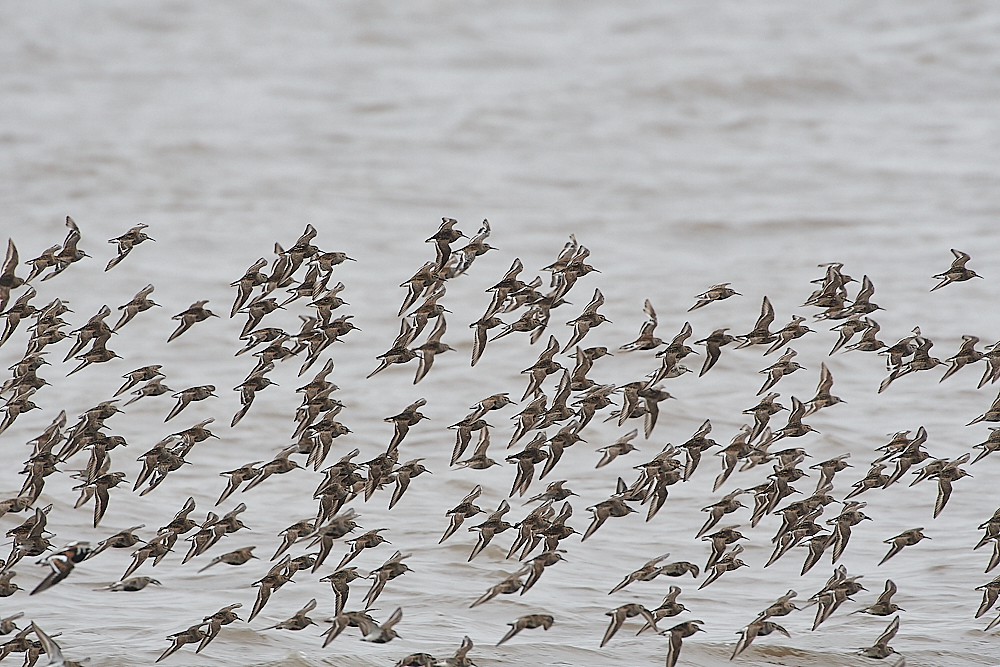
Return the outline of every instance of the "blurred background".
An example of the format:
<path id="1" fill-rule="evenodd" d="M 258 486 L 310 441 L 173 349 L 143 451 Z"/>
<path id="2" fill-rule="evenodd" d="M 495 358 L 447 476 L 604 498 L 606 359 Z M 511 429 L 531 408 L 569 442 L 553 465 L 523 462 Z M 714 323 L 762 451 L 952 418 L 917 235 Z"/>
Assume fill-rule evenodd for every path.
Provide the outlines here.
<path id="1" fill-rule="evenodd" d="M 520 257 L 528 280 L 554 260 L 570 233 L 591 250 L 596 273 L 581 280 L 550 327 L 564 344 L 573 319 L 600 287 L 610 323 L 589 334 L 585 344 L 617 347 L 636 337 L 646 297 L 655 304 L 665 339 L 690 319 L 698 339 L 723 326 L 737 334 L 752 330 L 764 294 L 775 304 L 777 327 L 800 313 L 824 262 L 844 262 L 845 273 L 874 280 L 883 339 L 890 344 L 919 324 L 942 359 L 956 352 L 963 333 L 998 341 L 1000 318 L 994 308 L 1000 271 L 1000 9 L 992 3 L 456 2 L 10 2 L 0 9 L 0 232 L 16 241 L 22 264 L 63 239 L 65 215 L 79 223 L 88 258 L 38 289 L 41 304 L 59 296 L 71 304 L 74 329 L 106 303 L 114 310 L 148 282 L 162 308 L 141 314 L 108 345 L 124 358 L 65 377 L 74 362 L 58 365 L 69 345 L 55 348 L 36 409 L 0 436 L 3 488 L 15 495 L 27 442 L 64 408 L 72 420 L 117 389 L 123 372 L 161 362 L 174 390 L 212 382 L 220 394 L 163 425 L 171 400 L 146 398 L 110 423 L 135 446 L 114 461 L 133 480 L 140 466 L 131 460 L 169 433 L 214 415 L 220 441 L 199 445 L 189 465 L 144 499 L 121 486 L 100 529 L 92 529 L 66 474 L 45 487 L 56 542 L 100 538 L 144 522 L 146 539 L 193 495 L 199 521 L 225 485 L 217 473 L 270 455 L 288 443 L 300 380 L 291 360 L 236 429 L 227 427 L 240 402 L 233 391 L 255 362 L 232 359 L 243 320 L 226 318 L 236 292 L 229 287 L 259 256 L 272 260 L 275 241 L 288 249 L 308 223 L 320 231 L 314 244 L 358 259 L 336 270 L 360 330 L 333 351 L 349 435 L 334 456 L 356 447 L 370 460 L 392 437 L 384 418 L 425 395 L 430 422 L 413 428 L 401 459 L 424 457 L 434 476 L 418 479 L 391 514 L 382 495 L 357 507 L 365 530 L 388 525 L 394 547 L 358 558 L 365 572 L 401 548 L 416 572 L 387 586 L 377 618 L 403 606 L 402 638 L 386 646 L 365 646 L 347 634 L 323 651 L 315 627 L 301 633 L 259 632 L 234 623 L 199 657 L 186 648 L 175 664 L 387 665 L 418 649 L 446 657 L 469 634 L 477 664 L 660 664 L 667 640 L 623 633 L 597 651 L 608 609 L 632 600 L 654 607 L 667 583 L 605 595 L 628 572 L 662 552 L 701 563 L 707 547 L 691 538 L 702 523 L 717 463 L 675 492 L 657 520 L 622 519 L 571 550 L 529 595 L 467 610 L 469 602 L 517 567 L 496 550 L 466 565 L 470 534 L 435 548 L 449 509 L 478 482 L 492 507 L 504 498 L 514 472 L 507 464 L 479 473 L 447 469 L 454 423 L 490 392 L 523 393 L 522 375 L 541 351 L 516 335 L 490 344 L 480 364 L 470 371 L 471 330 L 489 302 L 488 288 Z M 993 664 L 998 644 L 975 615 L 986 554 L 970 550 L 1000 498 L 989 478 L 999 463 L 988 458 L 971 470 L 940 519 L 933 525 L 934 483 L 866 494 L 874 520 L 859 528 L 844 559 L 876 596 L 886 569 L 899 585 L 903 627 L 892 645 L 916 665 Z M 108 553 L 79 567 L 70 580 L 34 599 L 21 592 L 4 603 L 3 615 L 24 609 L 60 640 L 68 657 L 112 665 L 148 665 L 166 646 L 162 638 L 235 601 L 250 607 L 266 562 L 198 575 L 176 555 L 152 571 L 166 586 L 133 594 L 94 593 L 127 567 L 129 555 Z M 807 400 L 827 359 L 846 403 L 811 418 L 820 435 L 803 444 L 817 460 L 851 450 L 855 467 L 836 493 L 861 477 L 887 433 L 927 426 L 934 456 L 957 457 L 989 434 L 963 425 L 986 410 L 994 396 L 975 388 L 981 367 L 937 385 L 937 377 L 906 377 L 876 397 L 883 360 L 858 353 L 826 359 L 836 337 L 822 325 L 796 345 L 806 371 L 784 380 L 775 390 Z M 772 358 L 728 348 L 712 373 L 667 381 L 674 397 L 642 453 L 595 473 L 596 450 L 631 428 L 595 423 L 560 466 L 579 494 L 573 524 L 583 533 L 590 506 L 614 492 L 614 479 L 711 418 L 724 445 L 737 431 Z M 411 386 L 412 365 L 363 380 L 398 332 L 399 285 L 434 254 L 428 238 L 446 216 L 470 237 L 488 217 L 496 248 L 448 286 L 448 342 L 460 351 L 440 358 L 420 386 Z M 710 631 L 685 643 L 682 664 L 727 664 L 737 630 L 792 585 L 806 598 L 830 575 L 825 562 L 799 584 L 797 561 L 761 569 L 771 550 L 767 525 L 747 544 L 749 568 L 700 592 L 686 579 L 684 602 Z M 811 634 L 808 610 L 785 625 L 794 635 L 755 642 L 745 664 L 856 664 L 852 651 L 874 642 L 885 620 L 841 614 Z M 227 549 L 254 544 L 269 557 L 281 529 L 314 511 L 314 472 L 294 471 L 246 494 L 252 537 L 233 536 Z M 317 620 L 332 612 L 332 593 L 315 576 L 277 594 L 253 628 L 275 624 L 318 596 Z M 658 365 L 647 352 L 598 362 L 593 377 L 620 386 Z M 919 524 L 935 539 L 875 570 L 885 539 Z M 220 315 L 167 346 L 172 316 L 202 298 Z M 927 293 L 951 261 L 950 247 L 971 253 L 970 267 L 987 278 Z M 105 243 L 141 220 L 154 239 L 106 274 L 115 247 Z M 518 615 L 547 612 L 558 618 L 550 633 L 526 632 L 499 649 L 489 649 Z M 694 295 L 724 281 L 743 295 L 686 315 Z M 0 351 L 4 369 L 20 359 L 27 335 L 22 329 Z M 297 331 L 301 302 L 263 323 Z M 494 421 L 498 454 L 507 440 L 509 409 Z M 43 571 L 25 560 L 17 567 L 32 587 Z M 8 514 L 5 531 L 23 519 Z"/>

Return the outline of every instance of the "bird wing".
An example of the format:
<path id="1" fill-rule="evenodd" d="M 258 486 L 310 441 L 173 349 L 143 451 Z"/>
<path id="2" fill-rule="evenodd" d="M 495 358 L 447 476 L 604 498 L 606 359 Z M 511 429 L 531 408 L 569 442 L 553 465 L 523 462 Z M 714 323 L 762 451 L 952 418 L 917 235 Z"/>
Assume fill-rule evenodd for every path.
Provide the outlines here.
<path id="1" fill-rule="evenodd" d="M 619 609 L 617 609 L 611 612 L 612 619 L 604 635 L 600 646 L 602 647 L 606 645 L 623 624 L 625 619 L 625 613 Z"/>
<path id="2" fill-rule="evenodd" d="M 678 632 L 671 632 L 666 658 L 666 667 L 675 667 L 681 651 L 682 645 L 682 638 Z"/>
<path id="3" fill-rule="evenodd" d="M 896 616 L 882 634 L 878 638 L 875 643 L 875 645 L 887 646 L 889 641 L 891 641 L 898 631 L 900 623 L 899 616 Z"/>
<path id="4" fill-rule="evenodd" d="M 756 637 L 760 628 L 759 623 L 752 623 L 743 629 L 743 630 L 732 655 L 731 660 L 748 648 Z"/>
<path id="5" fill-rule="evenodd" d="M 948 480 L 942 477 L 938 477 L 938 492 L 933 515 L 936 518 L 944 508 L 948 501 L 952 492 L 952 483 Z"/>

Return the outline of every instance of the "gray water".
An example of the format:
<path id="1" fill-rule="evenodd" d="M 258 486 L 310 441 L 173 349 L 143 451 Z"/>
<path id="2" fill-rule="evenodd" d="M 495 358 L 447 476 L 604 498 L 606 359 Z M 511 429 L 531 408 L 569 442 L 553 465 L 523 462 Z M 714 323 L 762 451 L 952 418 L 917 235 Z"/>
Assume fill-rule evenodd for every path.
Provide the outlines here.
<path id="1" fill-rule="evenodd" d="M 164 425 L 170 397 L 143 399 L 107 423 L 132 446 L 111 456 L 132 481 L 141 467 L 133 459 L 165 436 L 211 416 L 218 439 L 197 445 L 186 465 L 145 498 L 119 486 L 98 529 L 91 528 L 91 505 L 74 511 L 73 471 L 86 465 L 82 454 L 49 478 L 39 504 L 52 503 L 53 542 L 96 541 L 135 524 L 146 539 L 193 495 L 196 517 L 246 501 L 248 527 L 182 567 L 185 543 L 148 573 L 164 583 L 138 593 L 94 592 L 126 570 L 130 552 L 116 549 L 79 565 L 65 582 L 33 598 L 21 590 L 0 606 L 4 616 L 20 610 L 58 638 L 68 658 L 109 665 L 149 665 L 167 645 L 164 638 L 237 601 L 247 616 L 267 561 L 195 572 L 217 554 L 252 544 L 265 560 L 276 549 L 279 530 L 313 513 L 317 472 L 293 471 L 212 507 L 226 482 L 217 472 L 270 457 L 290 441 L 299 361 L 281 363 L 241 424 L 228 428 L 251 358 L 233 358 L 244 319 L 226 319 L 235 292 L 227 285 L 278 242 L 288 248 L 308 223 L 320 230 L 315 245 L 357 258 L 336 271 L 360 330 L 329 351 L 345 409 L 339 418 L 354 432 L 337 441 L 333 458 L 358 446 L 364 461 L 384 450 L 393 429 L 381 420 L 423 396 L 428 420 L 410 430 L 400 460 L 421 457 L 433 474 L 417 478 L 392 512 L 387 491 L 352 503 L 365 530 L 386 526 L 390 542 L 352 562 L 368 572 L 400 548 L 414 571 L 389 583 L 372 613 L 381 620 L 401 605 L 400 638 L 383 646 L 360 642 L 354 629 L 320 649 L 334 594 L 318 581 L 340 558 L 280 589 L 254 623 L 233 623 L 199 656 L 188 646 L 166 662 L 179 665 L 388 665 L 418 650 L 446 658 L 468 634 L 477 664 L 661 665 L 667 642 L 631 621 L 601 650 L 607 610 L 631 601 L 654 607 L 672 583 L 705 632 L 685 641 L 680 665 L 727 665 L 737 631 L 789 587 L 806 599 L 831 575 L 828 558 L 802 578 L 798 550 L 764 570 L 779 517 L 769 517 L 747 535 L 746 567 L 697 592 L 697 580 L 658 580 L 606 595 L 623 576 L 657 554 L 703 564 L 708 546 L 693 538 L 705 517 L 699 510 L 730 490 L 764 482 L 767 469 L 735 474 L 716 495 L 709 491 L 719 463 L 710 455 L 648 525 L 642 514 L 611 520 L 586 542 L 565 541 L 567 563 L 551 567 L 528 595 L 502 597 L 469 611 L 470 602 L 519 566 L 503 558 L 513 536 L 505 532 L 473 563 L 465 562 L 476 536 L 463 530 L 438 547 L 449 510 L 478 482 L 486 489 L 478 505 L 491 510 L 505 497 L 514 475 L 511 465 L 478 472 L 448 468 L 454 424 L 480 398 L 504 390 L 519 398 L 539 349 L 519 335 L 496 341 L 470 370 L 471 330 L 490 301 L 485 291 L 520 257 L 528 280 L 553 260 L 572 232 L 600 271 L 580 280 L 550 326 L 561 343 L 596 287 L 605 294 L 608 323 L 589 333 L 585 344 L 617 347 L 636 337 L 646 297 L 658 310 L 661 337 L 670 337 L 689 319 L 699 340 L 718 327 L 750 331 L 765 293 L 776 307 L 776 327 L 800 313 L 824 262 L 844 262 L 846 273 L 874 280 L 883 340 L 891 343 L 919 325 L 941 359 L 953 354 L 966 333 L 993 344 L 1000 335 L 995 303 L 1000 265 L 1000 122 L 995 101 L 1000 97 L 999 8 L 986 2 L 804 3 L 428 3 L 6 3 L 0 10 L 0 232 L 16 241 L 23 262 L 63 239 L 66 214 L 78 221 L 89 258 L 39 287 L 38 304 L 63 297 L 74 329 L 106 303 L 114 310 L 148 282 L 163 307 L 141 314 L 108 344 L 121 358 L 66 378 L 68 341 L 53 347 L 38 405 L 1 436 L 3 493 L 16 494 L 27 442 L 64 408 L 71 419 L 112 395 L 129 369 L 160 362 L 173 389 L 212 383 L 221 390 Z M 941 516 L 933 520 L 934 482 L 865 493 L 870 521 L 857 527 L 841 562 L 868 587 L 813 633 L 811 608 L 780 620 L 793 636 L 758 638 L 739 663 L 849 666 L 872 663 L 854 652 L 873 643 L 889 620 L 847 613 L 873 602 L 887 577 L 897 582 L 902 626 L 892 645 L 914 666 L 1000 663 L 998 634 L 982 632 L 992 613 L 975 620 L 989 547 L 972 552 L 984 522 L 1000 503 L 995 481 L 1000 460 L 992 456 L 970 467 Z M 849 451 L 855 467 L 837 476 L 835 496 L 842 497 L 894 431 L 927 427 L 931 455 L 955 458 L 987 438 L 986 426 L 963 426 L 992 403 L 994 386 L 976 390 L 982 363 L 938 385 L 939 371 L 902 378 L 879 396 L 883 358 L 859 353 L 826 356 L 836 337 L 823 326 L 794 343 L 804 370 L 778 383 L 783 401 L 813 396 L 821 360 L 828 362 L 844 402 L 807 419 L 818 432 L 798 441 L 817 461 Z M 666 381 L 673 396 L 641 450 L 596 471 L 597 449 L 630 429 L 595 419 L 552 475 L 579 493 L 571 525 L 585 531 L 589 506 L 613 494 L 615 480 L 711 418 L 719 443 L 735 435 L 773 357 L 729 347 L 711 373 Z M 441 355 L 425 381 L 412 386 L 413 364 L 363 380 L 398 332 L 399 285 L 433 255 L 430 237 L 442 216 L 455 217 L 469 236 L 488 217 L 497 248 L 448 285 L 448 342 L 460 352 Z M 598 360 L 591 377 L 618 385 L 639 379 L 659 363 L 647 352 Z M 972 253 L 971 267 L 986 277 L 930 293 L 952 247 Z M 220 315 L 167 345 L 173 316 L 202 298 Z M 105 243 L 142 220 L 153 239 L 105 274 L 114 247 Z M 493 648 L 515 617 L 550 612 L 557 623 Z M 888 538 L 918 525 L 931 537 L 876 568 Z M 318 626 L 297 633 L 261 629 L 285 619 L 315 596 Z M 688 314 L 694 295 L 722 281 L 744 294 Z M 307 308 L 301 300 L 263 321 L 294 332 Z M 492 415 L 495 459 L 510 436 L 513 407 Z M 22 329 L 0 351 L 4 368 L 19 360 L 27 339 Z M 45 571 L 25 559 L 14 580 L 30 591 Z M 358 581 L 347 608 L 359 607 L 368 586 Z M 5 531 L 25 518 L 9 514 L 0 520 Z M 749 523 L 743 509 L 723 523 Z"/>

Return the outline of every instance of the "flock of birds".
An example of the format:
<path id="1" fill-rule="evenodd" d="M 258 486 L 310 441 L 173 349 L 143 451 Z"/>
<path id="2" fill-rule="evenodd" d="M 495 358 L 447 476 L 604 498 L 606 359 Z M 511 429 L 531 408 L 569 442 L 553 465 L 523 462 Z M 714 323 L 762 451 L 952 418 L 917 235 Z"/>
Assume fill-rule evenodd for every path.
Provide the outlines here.
<path id="1" fill-rule="evenodd" d="M 242 406 L 230 421 L 233 427 L 250 411 L 257 393 L 274 384 L 268 376 L 277 363 L 296 357 L 301 377 L 327 356 L 322 368 L 302 387 L 290 444 L 268 461 L 255 461 L 220 473 L 229 480 L 215 504 L 292 470 L 310 467 L 321 476 L 313 494 L 317 515 L 297 521 L 278 534 L 268 573 L 250 584 L 258 590 L 246 622 L 258 616 L 273 595 L 295 576 L 316 576 L 334 551 L 347 551 L 333 570 L 316 579 L 332 586 L 334 612 L 321 644 L 325 647 L 351 627 L 367 642 L 390 643 L 405 614 L 400 606 L 381 624 L 369 614 L 389 582 L 411 571 L 401 550 L 366 575 L 350 562 L 387 541 L 381 528 L 359 534 L 357 505 L 388 489 L 391 510 L 425 469 L 421 458 L 399 461 L 406 435 L 424 419 L 422 398 L 386 420 L 395 430 L 385 451 L 361 463 L 358 448 L 332 455 L 336 439 L 352 432 L 336 419 L 346 405 L 334 397 L 332 346 L 356 329 L 351 315 L 338 315 L 344 283 L 329 286 L 336 267 L 353 258 L 313 246 L 317 231 L 310 225 L 288 250 L 276 244 L 273 263 L 261 258 L 231 285 L 237 292 L 229 317 L 247 316 L 236 355 L 253 354 L 258 364 L 238 387 Z M 699 590 L 743 567 L 740 525 L 718 526 L 752 498 L 751 529 L 770 513 L 782 517 L 768 565 L 805 545 L 804 575 L 829 552 L 834 566 L 849 544 L 852 528 L 867 519 L 860 494 L 889 487 L 914 472 L 911 485 L 934 479 L 938 487 L 934 518 L 944 510 L 972 455 L 936 459 L 925 449 L 926 429 L 896 433 L 877 453 L 868 473 L 837 501 L 833 496 L 835 476 L 850 467 L 848 453 L 809 466 L 819 478 L 810 496 L 782 505 L 805 473 L 806 449 L 791 442 L 814 431 L 803 419 L 842 401 L 832 393 L 834 378 L 824 362 L 816 395 L 805 403 L 792 396 L 789 410 L 771 390 L 786 376 L 802 369 L 790 344 L 813 331 L 799 315 L 774 331 L 774 310 L 765 296 L 756 325 L 742 336 L 720 328 L 693 343 L 705 347 L 701 376 L 718 364 L 725 347 L 765 346 L 764 356 L 785 350 L 764 373 L 759 402 L 743 412 L 753 418 L 726 444 L 714 442 L 709 419 L 682 445 L 669 445 L 642 465 L 633 483 L 619 477 L 613 493 L 590 508 L 591 522 L 579 538 L 585 542 L 609 520 L 625 517 L 645 504 L 647 522 L 665 505 L 671 485 L 692 480 L 704 454 L 715 448 L 723 463 L 712 490 L 722 489 L 734 472 L 771 464 L 768 482 L 747 489 L 735 488 L 704 509 L 708 518 L 695 536 L 712 549 L 704 566 L 659 555 L 627 575 L 608 594 L 660 577 L 703 577 Z M 507 450 L 520 449 L 503 457 L 515 470 L 508 498 L 526 496 L 534 480 L 548 477 L 598 412 L 622 428 L 635 420 L 637 426 L 600 450 L 599 469 L 634 451 L 640 425 L 647 439 L 656 427 L 660 403 L 672 398 L 661 383 L 691 371 L 680 362 L 694 353 L 689 322 L 670 340 L 657 337 L 657 313 L 647 299 L 638 338 L 615 349 L 582 346 L 588 333 L 605 322 L 603 294 L 597 288 L 581 313 L 567 322 L 573 330 L 565 345 L 552 334 L 536 362 L 523 371 L 528 383 L 518 402 L 507 391 L 482 398 L 456 425 L 450 465 L 477 471 L 501 464 L 490 456 L 489 414 L 520 402 Z M 174 390 L 166 386 L 162 365 L 148 365 L 126 373 L 120 390 L 70 423 L 64 410 L 32 441 L 21 491 L 0 503 L 0 516 L 24 513 L 28 518 L 7 531 L 14 548 L 0 566 L 0 598 L 20 592 L 13 567 L 27 557 L 50 569 L 29 595 L 42 594 L 72 575 L 75 566 L 110 549 L 134 549 L 131 565 L 107 591 L 134 592 L 161 583 L 149 575 L 133 576 L 144 565 L 154 566 L 173 552 L 182 535 L 190 543 L 183 564 L 206 553 L 225 536 L 243 529 L 244 502 L 221 517 L 212 511 L 199 523 L 193 497 L 147 540 L 140 539 L 135 525 L 93 545 L 79 540 L 59 547 L 46 527 L 52 504 L 42 505 L 45 483 L 58 466 L 79 460 L 77 508 L 93 502 L 93 527 L 99 526 L 113 496 L 122 498 L 126 473 L 112 470 L 112 452 L 129 444 L 109 431 L 108 421 L 126 404 L 167 393 L 177 400 L 163 421 L 176 419 L 190 404 L 216 396 L 212 384 Z M 33 281 L 46 282 L 85 258 L 78 226 L 67 217 L 68 237 L 28 262 L 31 271 L 22 277 L 16 245 L 10 240 L 0 280 L 0 314 L 6 321 L 0 344 L 7 344 L 21 325 L 29 332 L 26 350 L 0 389 L 5 401 L 1 434 L 21 415 L 38 407 L 32 400 L 48 383 L 38 375 L 57 345 L 69 346 L 61 361 L 77 360 L 69 375 L 120 357 L 107 347 L 113 335 L 155 304 L 150 284 L 124 305 L 114 327 L 105 322 L 113 311 L 106 306 L 74 330 L 62 317 L 71 311 L 60 298 L 38 305 Z M 981 351 L 976 336 L 967 336 L 955 355 L 943 361 L 931 356 L 932 341 L 917 329 L 892 345 L 879 340 L 873 282 L 865 275 L 852 299 L 842 264 L 830 264 L 805 303 L 840 336 L 829 354 L 842 350 L 883 354 L 888 373 L 880 392 L 901 376 L 947 365 L 942 380 L 978 361 L 987 366 L 979 386 L 1000 380 L 1000 342 Z M 475 505 L 483 490 L 478 484 L 448 512 L 441 544 L 473 517 L 486 518 L 468 529 L 479 537 L 467 560 L 478 558 L 501 532 L 515 535 L 505 557 L 524 564 L 468 605 L 476 608 L 501 595 L 526 594 L 563 556 L 573 535 L 570 481 L 558 479 L 527 500 L 532 509 L 517 522 L 508 521 L 508 500 L 491 512 Z M 456 351 L 446 343 L 446 285 L 490 250 L 488 221 L 469 239 L 451 218 L 429 238 L 437 254 L 405 282 L 399 334 L 368 377 L 394 366 L 416 362 L 414 385 L 431 373 L 436 356 Z M 546 270 L 551 277 L 547 291 L 540 277 L 524 283 L 520 259 L 490 288 L 491 302 L 473 328 L 473 367 L 496 339 L 521 333 L 534 343 L 543 339 L 554 311 L 580 279 L 598 270 L 588 263 L 590 252 L 572 237 Z M 800 608 L 791 589 L 742 627 L 731 658 L 739 658 L 760 637 L 790 633 L 775 620 L 808 606 L 815 606 L 814 630 L 865 587 L 840 564 L 825 585 Z M 703 630 L 701 620 L 672 621 L 686 611 L 679 586 L 674 586 L 654 609 L 633 602 L 611 609 L 602 647 L 633 617 L 642 618 L 639 634 L 651 630 L 667 637 L 666 667 L 677 665 L 683 640 Z M 165 437 L 137 459 L 142 465 L 131 490 L 147 496 L 185 465 L 195 446 L 213 436 L 209 418 Z M 20 629 L 16 614 L 0 619 L 0 635 L 14 635 L 0 647 L 0 659 L 22 652 L 29 667 L 44 653 L 53 665 L 75 665 L 52 638 L 33 622 Z M 203 652 L 228 624 L 240 621 L 237 601 L 166 637 L 170 643 L 157 662 L 190 645 Z M 598 359 L 638 351 L 657 361 L 646 376 L 619 386 L 600 384 L 588 376 Z M 877 601 L 857 611 L 892 620 L 862 656 L 880 660 L 896 653 L 890 643 L 900 627 L 895 583 L 888 579 Z M 422 652 L 398 659 L 397 666 L 473 666 L 471 638 L 465 637 L 453 656 L 441 659 Z M 266 316 L 299 300 L 309 305 L 298 332 L 261 326 Z M 215 316 L 202 299 L 172 318 L 178 322 L 167 343 Z M 149 237 L 141 223 L 111 241 L 119 250 L 105 270 L 111 270 Z M 987 573 L 1000 562 L 1000 508 L 979 527 L 985 532 L 975 549 L 993 543 Z M 559 619 L 538 612 L 512 620 L 499 646 L 525 630 L 548 629 Z M 880 564 L 930 538 L 918 526 L 885 540 L 889 548 Z M 955 259 L 934 290 L 980 276 L 966 266 L 970 255 L 952 249 Z M 315 598 L 288 619 L 264 629 L 299 631 L 317 623 L 308 615 L 319 605 Z M 215 556 L 201 571 L 222 564 L 236 568 L 256 558 L 253 545 Z M 726 282 L 695 296 L 694 311 L 739 294 Z M 994 608 L 1000 596 L 999 577 L 978 587 L 984 594 L 976 619 Z M 362 578 L 372 581 L 361 605 L 348 612 L 352 583 Z M 993 427 L 972 464 L 1000 448 L 1000 427 Z M 987 412 L 969 422 L 1000 422 L 1000 397 Z M 823 522 L 820 517 L 831 504 L 840 504 L 840 512 Z M 770 419 L 788 409 L 787 423 L 777 428 Z M 293 558 L 293 546 L 307 551 Z"/>

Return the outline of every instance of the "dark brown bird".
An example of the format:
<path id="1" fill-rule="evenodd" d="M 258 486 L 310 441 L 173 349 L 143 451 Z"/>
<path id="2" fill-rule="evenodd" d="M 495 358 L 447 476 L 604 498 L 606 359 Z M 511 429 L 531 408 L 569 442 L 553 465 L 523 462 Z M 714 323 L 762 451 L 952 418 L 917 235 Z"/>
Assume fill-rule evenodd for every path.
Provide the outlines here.
<path id="1" fill-rule="evenodd" d="M 5 260 L 0 275 L 0 311 L 4 311 L 9 301 L 11 291 L 23 285 L 26 281 L 15 275 L 15 273 L 19 260 L 18 252 L 12 239 L 9 239 Z"/>
<path id="2" fill-rule="evenodd" d="M 864 649 L 859 653 L 866 657 L 878 659 L 883 659 L 896 652 L 888 644 L 896 634 L 900 624 L 898 615 L 891 622 L 884 632 L 879 636 L 874 645 Z"/>
<path id="3" fill-rule="evenodd" d="M 220 632 L 222 627 L 240 619 L 233 610 L 242 607 L 242 603 L 237 603 L 227 606 L 209 616 L 204 617 L 203 624 L 208 624 L 208 629 L 205 631 L 196 653 L 200 652 L 217 637 Z"/>
<path id="4" fill-rule="evenodd" d="M 741 636 L 737 644 L 731 657 L 731 660 L 744 651 L 749 647 L 756 637 L 769 635 L 776 630 L 787 637 L 791 637 L 786 629 L 774 622 L 763 620 L 756 620 L 748 625 L 740 632 Z"/>
<path id="5" fill-rule="evenodd" d="M 466 518 L 476 515 L 484 511 L 472 503 L 482 494 L 482 486 L 476 485 L 470 493 L 464 497 L 461 503 L 446 513 L 446 516 L 451 516 L 451 523 L 438 543 L 442 543 L 457 531 Z"/>
<path id="6" fill-rule="evenodd" d="M 697 619 L 679 624 L 667 630 L 660 632 L 665 635 L 669 634 L 669 644 L 666 659 L 666 667 L 675 667 L 679 658 L 680 653 L 682 646 L 682 639 L 689 637 L 700 631 L 705 631 L 698 626 L 704 622 Z"/>
<path id="7" fill-rule="evenodd" d="M 424 378 L 431 368 L 434 361 L 435 355 L 448 351 L 455 351 L 455 349 L 448 345 L 440 342 L 446 330 L 446 322 L 443 314 L 438 316 L 436 325 L 425 343 L 412 349 L 419 354 L 420 360 L 413 384 L 417 384 L 420 380 Z"/>
<path id="8" fill-rule="evenodd" d="M 180 320 L 180 324 L 176 330 L 171 334 L 167 340 L 168 343 L 181 335 L 187 331 L 196 323 L 201 322 L 211 317 L 217 317 L 214 313 L 203 307 L 209 300 L 202 300 L 194 303 L 186 310 L 172 317 L 175 320 Z"/>
<path id="9" fill-rule="evenodd" d="M 641 605 L 633 603 L 620 606 L 615 609 L 605 613 L 605 615 L 613 617 L 602 639 L 600 646 L 602 647 L 606 645 L 623 625 L 626 619 L 641 615 L 654 630 L 659 631 L 656 627 L 655 620 L 651 612 Z"/>
<path id="10" fill-rule="evenodd" d="M 284 629 L 296 631 L 304 629 L 310 625 L 316 624 L 313 620 L 306 615 L 317 607 L 317 601 L 313 597 L 304 607 L 299 610 L 290 618 L 275 625 L 263 629 Z"/>
<path id="11" fill-rule="evenodd" d="M 214 393 L 215 389 L 215 385 L 202 385 L 188 388 L 173 395 L 173 397 L 178 399 L 177 403 L 164 420 L 164 422 L 168 421 L 178 414 L 192 402 L 204 400 L 210 397 L 217 397 Z"/>
<path id="12" fill-rule="evenodd" d="M 748 346 L 771 343 L 778 337 L 770 332 L 769 328 L 774 319 L 774 310 L 767 296 L 764 296 L 762 303 L 760 315 L 753 330 L 747 334 L 735 338 L 741 342 L 736 349 L 740 349 Z"/>
<path id="13" fill-rule="evenodd" d="M 604 304 L 604 298 L 599 289 L 595 291 L 591 302 L 585 308 L 582 314 L 575 319 L 567 322 L 567 325 L 574 326 L 574 335 L 562 350 L 563 353 L 577 345 L 586 335 L 591 329 L 596 327 L 605 322 L 611 322 L 606 317 L 596 311 Z"/>
<path id="14" fill-rule="evenodd" d="M 802 325 L 806 318 L 798 316 L 793 316 L 790 323 L 775 333 L 777 338 L 764 354 L 768 355 L 786 345 L 791 341 L 813 331 L 806 326 Z"/>
<path id="15" fill-rule="evenodd" d="M 954 259 L 951 266 L 948 271 L 932 276 L 937 279 L 942 281 L 929 291 L 933 292 L 953 282 L 967 281 L 974 277 L 982 277 L 970 269 L 966 268 L 966 263 L 972 258 L 968 254 L 955 249 L 951 249 Z"/>
<path id="16" fill-rule="evenodd" d="M 547 631 L 553 625 L 554 621 L 553 616 L 544 614 L 532 614 L 523 616 L 508 624 L 511 628 L 497 644 L 498 647 L 507 641 L 524 629 L 534 629 L 540 627 Z"/>
<path id="17" fill-rule="evenodd" d="M 885 585 L 884 591 L 879 596 L 876 602 L 872 605 L 852 613 L 865 613 L 878 616 L 887 616 L 899 611 L 905 611 L 897 605 L 891 602 L 891 598 L 897 591 L 897 587 L 893 581 L 887 579 Z"/>
<path id="18" fill-rule="evenodd" d="M 406 318 L 401 321 L 401 329 L 399 334 L 390 349 L 385 353 L 376 357 L 382 360 L 379 366 L 366 377 L 366 379 L 370 378 L 391 365 L 406 363 L 418 357 L 418 353 L 408 347 L 412 342 L 416 335 L 415 331 Z"/>
<path id="19" fill-rule="evenodd" d="M 120 236 L 109 240 L 109 243 L 117 244 L 118 256 L 110 260 L 104 271 L 108 271 L 122 261 L 132 250 L 137 245 L 147 240 L 156 241 L 143 232 L 144 229 L 148 228 L 148 224 L 140 223 L 128 230 Z"/>
<path id="20" fill-rule="evenodd" d="M 625 500 L 619 497 L 613 497 L 594 506 L 588 508 L 593 514 L 593 520 L 581 540 L 585 540 L 598 530 L 609 517 L 623 517 L 636 511 L 625 503 Z"/>
<path id="21" fill-rule="evenodd" d="M 688 309 L 688 312 L 701 308 L 715 301 L 723 300 L 735 295 L 742 295 L 727 286 L 732 283 L 724 283 L 712 286 L 709 290 L 694 297 L 698 300 L 695 305 Z"/>
<path id="22" fill-rule="evenodd" d="M 729 328 L 722 328 L 714 331 L 711 335 L 704 339 L 695 342 L 695 344 L 705 344 L 706 348 L 706 359 L 700 372 L 699 377 L 708 372 L 717 362 L 721 355 L 721 348 L 736 340 L 733 336 L 725 333 Z"/>
<path id="23" fill-rule="evenodd" d="M 257 547 L 253 546 L 249 546 L 221 555 L 215 558 L 208 564 L 199 570 L 200 573 L 219 563 L 224 563 L 228 565 L 236 566 L 244 564 L 257 557 L 251 553 Z"/>

